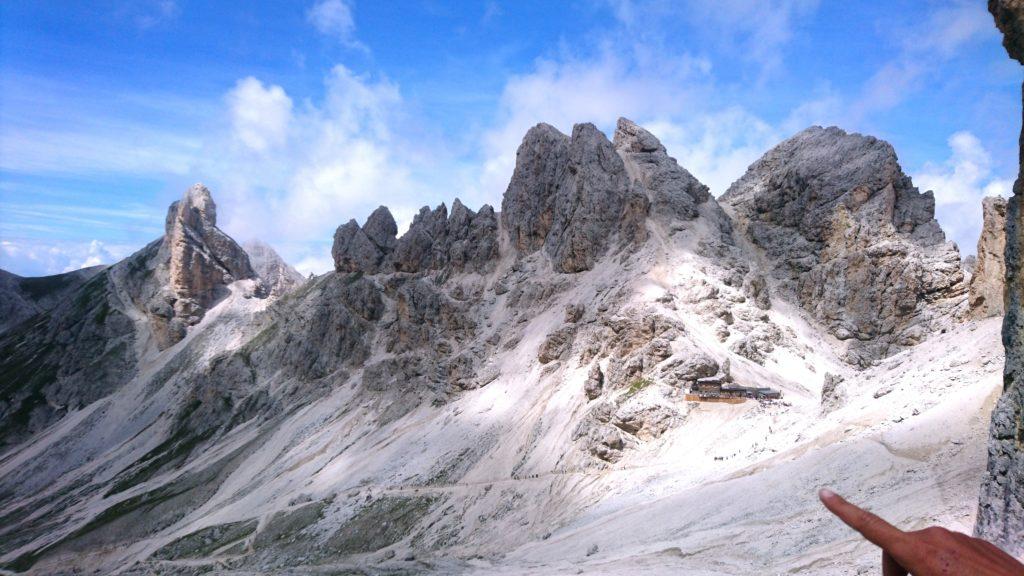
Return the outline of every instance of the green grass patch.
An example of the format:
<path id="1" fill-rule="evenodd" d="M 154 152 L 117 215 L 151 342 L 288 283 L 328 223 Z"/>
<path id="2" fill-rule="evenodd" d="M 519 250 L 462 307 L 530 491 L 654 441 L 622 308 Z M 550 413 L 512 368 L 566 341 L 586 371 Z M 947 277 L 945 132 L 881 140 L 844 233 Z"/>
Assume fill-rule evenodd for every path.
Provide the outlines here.
<path id="1" fill-rule="evenodd" d="M 637 378 L 632 381 L 629 386 L 626 392 L 626 396 L 630 397 L 638 393 L 654 383 L 650 379 L 642 378 Z"/>

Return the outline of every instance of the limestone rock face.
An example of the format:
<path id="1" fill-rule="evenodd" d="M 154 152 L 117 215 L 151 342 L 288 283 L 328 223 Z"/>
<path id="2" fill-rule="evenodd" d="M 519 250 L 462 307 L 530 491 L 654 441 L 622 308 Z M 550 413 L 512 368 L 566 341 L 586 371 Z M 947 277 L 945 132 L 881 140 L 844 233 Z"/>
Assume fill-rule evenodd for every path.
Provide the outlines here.
<path id="1" fill-rule="evenodd" d="M 997 26 L 1004 36 L 1003 44 L 1010 57 L 1024 64 L 1024 3 L 1020 0 L 989 0 L 988 4 L 989 10 L 993 15 Z"/>
<path id="2" fill-rule="evenodd" d="M 125 266 L 123 262 L 108 269 L 80 271 L 66 275 L 20 279 L 20 289 L 35 297 L 31 302 L 37 310 L 30 320 L 19 323 L 0 335 L 0 450 L 46 428 L 69 413 L 81 408 L 113 392 L 133 377 L 136 369 L 136 325 L 125 311 L 128 306 L 120 297 L 115 272 Z"/>
<path id="3" fill-rule="evenodd" d="M 200 183 L 189 188 L 181 200 L 172 203 L 166 216 L 165 233 L 157 257 L 157 265 L 166 276 L 166 281 L 149 287 L 157 292 L 148 299 L 146 306 L 159 347 L 163 349 L 182 339 L 188 326 L 198 323 L 213 304 L 225 294 L 225 286 L 237 280 L 257 278 L 247 254 L 236 242 L 216 226 L 216 206 L 208 189 Z"/>
<path id="4" fill-rule="evenodd" d="M 252 267 L 262 282 L 269 295 L 275 298 L 289 292 L 302 284 L 306 279 L 291 266 L 269 245 L 259 240 L 252 240 L 242 244 L 249 257 Z"/>
<path id="5" fill-rule="evenodd" d="M 592 124 L 577 124 L 570 138 L 548 125 L 540 123 L 527 133 L 518 151 L 516 168 L 502 203 L 502 219 L 512 245 L 521 256 L 543 248 L 557 271 L 571 273 L 590 269 L 596 260 L 606 252 L 616 236 L 625 241 L 642 241 L 645 237 L 641 230 L 648 211 L 648 203 L 644 195 L 633 189 L 624 163 L 613 144 Z"/>
<path id="6" fill-rule="evenodd" d="M 741 179 L 734 183 L 719 201 L 734 215 L 735 224 L 752 243 L 764 251 L 774 268 L 771 272 L 787 295 L 798 302 L 839 339 L 849 341 L 847 360 L 863 367 L 902 348 L 920 342 L 929 322 L 944 309 L 957 306 L 966 289 L 956 245 L 948 242 L 934 217 L 934 198 L 931 192 L 920 193 L 900 168 L 893 148 L 886 142 L 834 128 L 812 127 L 781 143 L 755 162 Z"/>
<path id="7" fill-rule="evenodd" d="M 517 152 L 516 167 L 502 203 L 501 219 L 511 245 L 519 256 L 526 256 L 542 250 L 550 259 L 556 272 L 572 273 L 590 270 L 596 261 L 609 252 L 637 249 L 648 239 L 648 219 L 662 226 L 671 233 L 681 230 L 700 215 L 700 207 L 708 202 L 706 213 L 714 217 L 712 230 L 723 237 L 710 241 L 716 246 L 731 245 L 731 227 L 707 188 L 675 161 L 656 137 L 630 120 L 619 118 L 612 142 L 592 124 L 577 124 L 569 137 L 548 124 L 539 124 L 529 130 Z"/>
<path id="8" fill-rule="evenodd" d="M 1006 281 L 1005 312 L 1002 333 L 1006 356 L 1004 371 L 1004 391 L 993 412 L 990 428 L 988 463 L 981 489 L 976 534 L 995 543 L 1011 554 L 1024 556 L 1024 449 L 1021 442 L 1024 425 L 1024 293 L 1024 230 L 1020 202 L 1024 180 L 1024 132 L 1021 138 L 1021 170 L 1015 183 L 1013 196 L 1008 201 L 1006 211 L 1006 247 L 1005 251 Z M 1004 44 L 1010 57 L 1024 64 L 1024 3 L 1019 0 L 989 0 L 989 8 L 1004 36 Z"/>
<path id="9" fill-rule="evenodd" d="M 335 269 L 339 272 L 353 272 L 360 271 L 373 274 L 377 272 L 384 256 L 379 246 L 374 243 L 358 224 L 356 220 L 352 219 L 337 229 L 334 236 L 334 242 L 332 248 L 332 254 L 335 264 Z"/>
<path id="10" fill-rule="evenodd" d="M 977 258 L 969 285 L 969 299 L 971 315 L 977 318 L 999 316 L 1004 313 L 1004 295 L 1006 270 L 1004 254 L 1006 246 L 1006 217 L 1007 201 L 1000 197 L 988 197 L 983 200 L 983 225 L 977 248 Z"/>
<path id="11" fill-rule="evenodd" d="M 340 272 L 360 272 L 371 274 L 382 272 L 399 272 L 416 273 L 434 270 L 449 269 L 456 272 L 468 271 L 485 272 L 491 269 L 498 254 L 497 218 L 491 206 L 485 205 L 478 212 L 474 212 L 455 199 L 450 216 L 444 203 L 434 209 L 423 207 L 415 217 L 410 229 L 400 238 L 396 238 L 397 226 L 389 210 L 381 205 L 367 220 L 362 228 L 354 219 L 337 229 L 332 250 L 336 270 Z"/>
<path id="12" fill-rule="evenodd" d="M 668 223 L 680 220 L 692 220 L 698 216 L 696 206 L 710 199 L 709 189 L 669 156 L 665 148 L 655 136 L 628 119 L 619 118 L 613 140 L 615 147 L 627 161 L 626 166 L 634 180 L 649 198 L 651 216 Z"/>

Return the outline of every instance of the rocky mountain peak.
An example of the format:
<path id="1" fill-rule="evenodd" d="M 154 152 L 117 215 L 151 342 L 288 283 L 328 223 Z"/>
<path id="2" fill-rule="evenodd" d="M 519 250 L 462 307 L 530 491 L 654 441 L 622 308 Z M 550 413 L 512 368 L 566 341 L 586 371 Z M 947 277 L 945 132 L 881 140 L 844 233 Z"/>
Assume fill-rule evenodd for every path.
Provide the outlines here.
<path id="1" fill-rule="evenodd" d="M 367 219 L 364 231 L 370 240 L 385 253 L 392 251 L 396 247 L 398 228 L 395 220 L 387 207 L 383 206 L 379 206 Z"/>
<path id="2" fill-rule="evenodd" d="M 269 296 L 277 297 L 287 293 L 299 286 L 305 281 L 304 277 L 281 257 L 271 246 L 260 240 L 254 239 L 241 244 L 248 255 L 253 269 L 261 280 Z"/>
<path id="3" fill-rule="evenodd" d="M 169 208 L 166 229 L 166 233 L 171 233 L 175 222 L 179 220 L 189 227 L 199 230 L 216 226 L 216 205 L 208 188 L 201 183 L 197 183 L 190 187 L 185 193 L 182 199 L 174 202 Z"/>
<path id="4" fill-rule="evenodd" d="M 362 227 L 354 219 L 336 229 L 332 251 L 336 270 L 342 272 L 361 272 L 369 274 L 397 272 L 415 273 L 433 270 L 450 269 L 454 271 L 484 272 L 491 267 L 498 254 L 496 214 L 490 206 L 484 205 L 479 212 L 474 212 L 455 199 L 451 215 L 444 203 L 434 209 L 423 206 L 404 235 L 397 239 L 397 225 L 389 210 L 381 205 L 370 215 Z"/>
<path id="5" fill-rule="evenodd" d="M 620 116 L 618 120 L 612 142 L 618 150 L 630 153 L 667 153 L 666 149 L 654 135 L 629 119 Z"/>
<path id="6" fill-rule="evenodd" d="M 773 262 L 772 275 L 782 281 L 782 287 L 839 339 L 849 341 L 848 360 L 864 366 L 900 347 L 919 342 L 926 331 L 923 326 L 940 313 L 929 304 L 948 300 L 949 306 L 958 306 L 965 289 L 957 246 L 948 242 L 934 217 L 934 198 L 931 192 L 920 192 L 903 172 L 891 145 L 873 137 L 849 133 L 837 128 L 812 127 L 779 144 L 754 163 L 720 199 L 743 234 Z"/>
<path id="7" fill-rule="evenodd" d="M 654 135 L 628 119 L 619 118 L 613 140 L 614 145 L 625 161 L 627 170 L 651 202 L 651 215 L 662 223 L 678 226 L 678 220 L 691 220 L 698 216 L 697 206 L 709 200 L 711 196 L 708 187 L 700 182 L 674 159 L 668 155 L 666 149 Z"/>
<path id="8" fill-rule="evenodd" d="M 624 246 L 641 242 L 646 238 L 645 220 L 650 206 L 646 196 L 634 190 L 624 162 L 609 139 L 592 124 L 576 124 L 569 138 L 547 124 L 540 124 L 529 130 L 517 152 L 516 167 L 502 203 L 502 219 L 512 245 L 521 256 L 544 249 L 557 271 L 571 273 L 586 270 L 615 243 Z"/>
<path id="9" fill-rule="evenodd" d="M 153 321 L 154 332 L 159 348 L 166 348 L 183 338 L 187 327 L 200 321 L 206 312 L 225 292 L 225 287 L 235 281 L 257 277 L 246 253 L 235 241 L 216 226 L 216 205 L 209 190 L 201 184 L 196 184 L 187 190 L 181 199 L 171 204 L 167 215 L 165 232 L 156 257 L 157 283 L 150 282 L 141 290 L 150 296 L 146 299 L 146 310 Z"/>

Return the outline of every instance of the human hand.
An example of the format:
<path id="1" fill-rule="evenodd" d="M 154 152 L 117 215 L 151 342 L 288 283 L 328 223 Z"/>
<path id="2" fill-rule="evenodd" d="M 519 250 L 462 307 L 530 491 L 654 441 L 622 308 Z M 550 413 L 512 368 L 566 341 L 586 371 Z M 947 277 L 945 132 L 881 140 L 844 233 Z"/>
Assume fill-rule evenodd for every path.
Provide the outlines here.
<path id="1" fill-rule="evenodd" d="M 1024 576 L 1024 565 L 991 543 L 939 527 L 931 527 L 917 531 L 904 532 L 877 516 L 850 503 L 830 490 L 824 488 L 818 492 L 824 506 L 846 524 L 882 549 L 882 576 L 943 576 L 964 575 L 987 576 Z"/>

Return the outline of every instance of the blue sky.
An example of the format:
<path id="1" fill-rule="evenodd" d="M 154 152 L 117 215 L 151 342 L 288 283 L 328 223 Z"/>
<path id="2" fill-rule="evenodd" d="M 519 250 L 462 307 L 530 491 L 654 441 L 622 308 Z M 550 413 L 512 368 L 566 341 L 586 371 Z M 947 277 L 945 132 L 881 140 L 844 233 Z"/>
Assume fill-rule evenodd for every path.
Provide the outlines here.
<path id="1" fill-rule="evenodd" d="M 980 197 L 1009 192 L 1016 169 L 1021 69 L 1007 58 L 983 1 L 623 0 L 482 2 L 327 0 L 261 3 L 170 0 L 0 3 L 0 267 L 25 275 L 47 274 L 122 258 L 160 235 L 166 207 L 194 181 L 206 182 L 218 203 L 221 226 L 238 239 L 261 237 L 304 272 L 328 270 L 333 229 L 351 218 L 362 219 L 379 204 L 389 205 L 402 226 L 420 206 L 460 199 L 472 207 L 500 203 L 522 134 L 540 120 L 569 131 L 574 122 L 591 121 L 609 132 L 618 116 L 629 117 L 653 130 L 681 163 L 719 194 L 771 145 L 812 124 L 834 125 L 890 140 L 917 186 L 936 192 L 939 221 L 964 253 L 973 253 L 980 225 Z"/>

